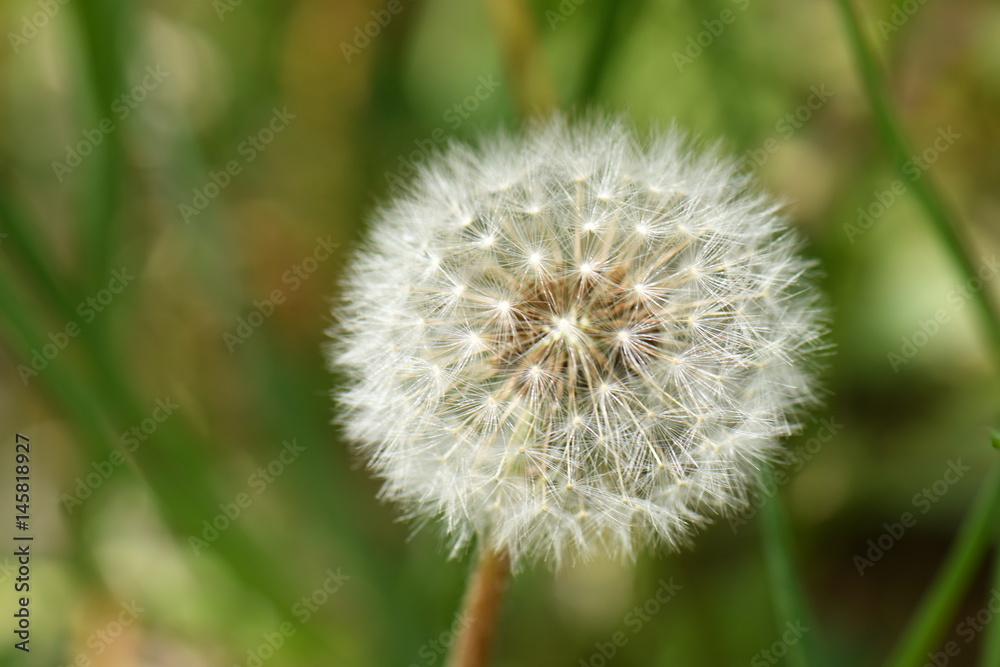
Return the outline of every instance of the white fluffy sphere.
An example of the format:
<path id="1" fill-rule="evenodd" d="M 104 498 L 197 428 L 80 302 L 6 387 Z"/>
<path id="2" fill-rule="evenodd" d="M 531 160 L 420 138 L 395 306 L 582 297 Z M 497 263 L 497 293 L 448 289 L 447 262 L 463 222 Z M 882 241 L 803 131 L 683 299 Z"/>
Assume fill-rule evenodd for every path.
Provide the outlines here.
<path id="1" fill-rule="evenodd" d="M 594 555 L 629 556 L 649 541 L 677 547 L 713 513 L 742 509 L 761 461 L 778 457 L 782 438 L 794 430 L 795 409 L 815 396 L 811 359 L 822 344 L 817 292 L 807 277 L 812 265 L 798 254 L 799 241 L 776 213 L 774 201 L 752 190 L 733 164 L 713 154 L 695 154 L 675 130 L 640 142 L 618 121 L 595 119 L 574 123 L 555 118 L 514 136 L 502 134 L 473 148 L 455 144 L 420 167 L 412 185 L 376 214 L 367 246 L 355 257 L 333 329 L 332 366 L 348 379 L 338 397 L 342 423 L 384 485 L 383 495 L 402 504 L 410 518 L 441 517 L 457 549 L 475 538 L 518 559 L 537 556 L 556 563 Z"/>

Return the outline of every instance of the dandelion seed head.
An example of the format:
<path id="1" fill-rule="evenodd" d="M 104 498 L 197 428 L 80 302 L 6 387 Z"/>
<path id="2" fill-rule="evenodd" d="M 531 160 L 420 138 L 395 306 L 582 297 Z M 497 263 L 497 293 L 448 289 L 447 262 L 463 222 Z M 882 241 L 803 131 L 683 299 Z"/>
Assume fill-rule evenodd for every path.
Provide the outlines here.
<path id="1" fill-rule="evenodd" d="M 377 213 L 367 247 L 356 255 L 332 330 L 331 365 L 349 379 L 338 397 L 344 427 L 374 472 L 384 480 L 383 497 L 399 502 L 411 519 L 440 518 L 457 551 L 475 538 L 510 552 L 513 561 L 538 558 L 557 564 L 598 555 L 630 557 L 652 542 L 676 549 L 714 515 L 742 509 L 759 465 L 781 453 L 781 439 L 795 430 L 795 414 L 815 399 L 814 356 L 823 346 L 822 312 L 809 276 L 814 266 L 799 255 L 799 239 L 733 164 L 713 153 L 696 153 L 676 130 L 641 142 L 619 122 L 600 118 L 574 123 L 555 118 L 516 135 L 501 135 L 474 148 L 455 145 L 420 167 L 412 185 Z"/>

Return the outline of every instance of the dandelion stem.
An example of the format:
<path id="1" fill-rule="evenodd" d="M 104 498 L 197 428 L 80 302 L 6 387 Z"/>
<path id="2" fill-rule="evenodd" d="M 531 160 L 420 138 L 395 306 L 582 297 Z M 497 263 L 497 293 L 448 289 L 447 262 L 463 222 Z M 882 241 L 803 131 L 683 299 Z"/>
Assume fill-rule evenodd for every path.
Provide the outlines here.
<path id="1" fill-rule="evenodd" d="M 544 115 L 556 108 L 557 102 L 553 84 L 544 60 L 537 32 L 528 9 L 522 0 L 485 0 L 499 42 L 506 71 L 520 116 Z"/>
<path id="2" fill-rule="evenodd" d="M 940 638 L 946 624 L 952 616 L 991 539 L 996 535 L 996 523 L 1000 510 L 1000 467 L 996 467 L 986 480 L 974 504 L 962 524 L 955 542 L 944 563 L 905 632 L 896 645 L 885 665 L 889 667 L 915 667 L 923 664 L 927 653 L 933 650 Z"/>
<path id="3" fill-rule="evenodd" d="M 449 662 L 449 667 L 485 667 L 489 662 L 499 619 L 502 597 L 510 572 L 509 555 L 504 551 L 498 552 L 491 548 L 483 548 L 476 565 L 471 575 L 461 615 L 463 629 L 454 646 Z"/>

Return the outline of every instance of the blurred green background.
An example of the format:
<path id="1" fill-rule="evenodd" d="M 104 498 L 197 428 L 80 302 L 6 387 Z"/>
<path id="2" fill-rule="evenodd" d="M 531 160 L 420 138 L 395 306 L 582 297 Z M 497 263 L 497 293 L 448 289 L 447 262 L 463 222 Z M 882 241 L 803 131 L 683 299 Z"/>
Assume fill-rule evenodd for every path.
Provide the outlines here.
<path id="1" fill-rule="evenodd" d="M 30 655 L 13 649 L 14 547 L 0 550 L 2 665 L 199 666 L 443 665 L 470 558 L 450 559 L 435 526 L 416 532 L 399 522 L 334 426 L 323 334 L 346 255 L 364 234 L 366 213 L 433 148 L 518 121 L 518 96 L 486 4 L 459 0 L 326 2 L 7 0 L 0 13 L 0 311 L 1 526 L 4 544 L 15 533 L 12 497 L 15 431 L 32 438 L 32 639 Z M 803 464 L 780 494 L 792 524 L 793 554 L 812 617 L 805 623 L 826 664 L 875 664 L 886 655 L 934 575 L 998 452 L 989 446 L 989 427 L 1000 425 L 1000 387 L 980 312 L 912 192 L 915 177 L 935 182 L 969 239 L 973 265 L 987 267 L 1000 242 L 1000 5 L 984 0 L 857 2 L 866 35 L 887 70 L 888 94 L 921 161 L 902 177 L 884 155 L 838 7 L 830 0 L 543 0 L 528 5 L 560 108 L 628 112 L 640 128 L 675 121 L 708 142 L 718 139 L 775 193 L 824 265 L 837 351 L 827 372 L 828 403 L 792 442 Z M 795 620 L 773 611 L 758 519 L 742 525 L 720 520 L 685 554 L 645 554 L 636 565 L 594 562 L 554 574 L 536 566 L 513 579 L 501 630 L 496 665 L 775 665 L 768 651 Z M 998 586 L 987 559 L 978 569 L 943 637 L 961 648 L 946 664 L 973 665 L 995 624 L 966 641 L 957 624 L 985 607 Z M 916 521 L 861 575 L 857 559 L 907 513 Z M 653 614 L 637 613 L 670 580 L 682 589 Z M 995 301 L 1000 287 L 989 276 L 981 288 Z M 941 482 L 958 459 L 970 470 Z"/>

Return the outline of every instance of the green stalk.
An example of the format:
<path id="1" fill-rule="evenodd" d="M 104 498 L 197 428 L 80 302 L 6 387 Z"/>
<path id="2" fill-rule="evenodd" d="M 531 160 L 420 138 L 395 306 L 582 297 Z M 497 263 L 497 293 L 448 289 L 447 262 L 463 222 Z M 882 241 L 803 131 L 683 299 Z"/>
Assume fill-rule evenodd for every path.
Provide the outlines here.
<path id="1" fill-rule="evenodd" d="M 753 85 L 756 69 L 746 67 L 739 45 L 727 33 L 704 50 L 704 66 L 710 70 L 706 77 L 713 82 L 711 97 L 717 108 L 718 115 L 724 120 L 727 131 L 727 139 L 740 155 L 755 147 L 761 139 L 757 132 L 743 91 L 747 85 Z M 687 0 L 688 9 L 697 21 L 691 30 L 699 30 L 708 21 L 716 19 L 723 11 L 733 6 L 729 0 Z M 677 74 L 671 61 L 669 69 L 675 80 L 691 72 L 687 68 L 683 74 Z M 740 113 L 732 113 L 731 109 L 748 109 Z"/>
<path id="2" fill-rule="evenodd" d="M 85 441 L 89 443 L 91 456 L 102 452 L 108 435 L 107 427 L 97 418 L 100 413 L 98 405 L 92 398 L 93 394 L 83 390 L 74 380 L 73 376 L 61 370 L 53 360 L 37 377 L 32 378 L 31 384 L 37 384 L 42 390 L 64 406 L 80 428 Z M 39 347 L 44 338 L 38 332 L 26 315 L 28 311 L 10 288 L 7 281 L 0 280 L 0 311 L 4 316 L 3 320 L 9 333 L 8 338 L 14 341 L 11 351 L 18 346 L 25 352 L 35 347 Z M 21 354 L 20 359 L 27 359 L 29 354 Z"/>
<path id="3" fill-rule="evenodd" d="M 645 0 L 637 0 L 633 2 L 623 2 L 619 0 L 605 0 L 600 10 L 598 33 L 592 41 L 590 53 L 587 55 L 579 90 L 576 96 L 577 105 L 586 105 L 594 102 L 607 74 L 616 47 L 624 42 L 621 36 L 627 33 L 633 21 L 644 9 Z"/>
<path id="4" fill-rule="evenodd" d="M 105 137 L 100 148 L 90 159 L 94 162 L 81 168 L 85 194 L 83 236 L 81 240 L 85 249 L 84 261 L 89 273 L 83 278 L 88 289 L 96 287 L 106 279 L 113 262 L 112 251 L 119 239 L 123 189 L 126 175 L 123 136 L 124 129 L 119 127 Z M 130 59 L 122 41 L 134 34 L 129 29 L 129 3 L 119 0 L 87 0 L 76 6 L 85 59 L 86 74 L 91 84 L 97 119 L 110 117 L 113 100 L 129 87 L 125 72 Z"/>
<path id="5" fill-rule="evenodd" d="M 63 286 L 69 282 L 54 269 L 49 266 L 53 263 L 46 260 L 36 232 L 41 227 L 5 192 L 0 192 L 0 220 L 3 224 L 3 230 L 9 237 L 3 241 L 12 245 L 13 251 L 5 247 L 5 255 L 18 264 L 48 298 L 53 306 L 63 312 L 72 312 L 72 300 Z"/>
<path id="6" fill-rule="evenodd" d="M 980 663 L 980 667 L 995 667 L 1000 664 L 1000 618 L 995 617 L 986 631 Z M 993 584 L 988 596 L 991 599 L 1000 589 L 1000 536 L 995 545 Z"/>
<path id="7" fill-rule="evenodd" d="M 788 647 L 787 662 L 794 667 L 806 667 L 817 664 L 816 640 L 816 627 L 795 572 L 792 553 L 791 528 L 778 494 L 762 504 L 760 522 L 762 543 L 775 614 L 779 622 L 800 622 L 810 630 L 797 642 Z M 761 474 L 762 489 L 773 488 L 773 475 L 770 467 L 765 467 Z"/>
<path id="8" fill-rule="evenodd" d="M 956 541 L 943 567 L 886 663 L 890 667 L 908 667 L 922 664 L 924 656 L 939 640 L 988 543 L 1000 504 L 1000 471 L 995 471 L 985 484 L 975 505 L 964 521 Z M 879 139 L 899 173 L 905 177 L 904 168 L 912 153 L 889 101 L 883 76 L 862 31 L 858 16 L 849 0 L 837 0 L 871 107 Z M 926 175 L 908 183 L 966 281 L 977 276 L 977 268 L 967 242 L 944 201 Z M 1000 363 L 1000 309 L 990 298 L 986 290 L 978 290 L 973 296 L 983 314 L 993 354 Z"/>
<path id="9" fill-rule="evenodd" d="M 85 373 L 69 373 L 60 365 L 66 361 L 61 357 L 51 361 L 33 380 L 61 408 L 80 431 L 90 457 L 101 458 L 111 451 L 115 432 L 124 425 L 139 423 L 147 414 L 108 359 L 111 350 L 95 338 L 93 330 L 86 329 L 74 342 L 95 368 L 96 379 L 87 382 Z M 179 536 L 200 533 L 202 519 L 209 519 L 223 499 L 212 491 L 204 459 L 194 454 L 204 448 L 173 447 L 170 451 L 149 444 L 126 456 L 148 487 L 151 497 Z M 210 548 L 218 553 L 246 585 L 261 592 L 278 610 L 287 611 L 295 601 L 292 592 L 300 588 L 285 580 L 276 581 L 274 563 L 273 551 L 266 555 L 240 525 L 233 525 Z M 0 312 L 14 353 L 20 347 L 20 359 L 27 359 L 26 351 L 42 346 L 46 338 L 27 316 L 28 309 L 11 289 L 9 282 L 0 280 Z M 199 436 L 185 422 L 182 415 L 175 415 L 161 426 L 159 441 L 196 444 Z M 327 641 L 309 626 L 302 635 L 315 644 Z M 176 480 L 185 480 L 179 487 Z"/>
<path id="10" fill-rule="evenodd" d="M 842 12 L 847 31 L 874 117 L 878 137 L 896 169 L 907 182 L 961 273 L 966 281 L 977 276 L 976 260 L 970 254 L 970 245 L 964 237 L 948 207 L 931 182 L 929 174 L 925 174 L 915 180 L 909 180 L 903 168 L 914 153 L 910 148 L 888 98 L 883 75 L 863 34 L 857 14 L 849 0 L 836 0 Z M 982 289 L 974 293 L 974 298 L 983 314 L 987 331 L 998 365 L 1000 365 L 1000 308 L 990 298 L 986 290 Z"/>
<path id="11" fill-rule="evenodd" d="M 556 94 L 549 71 L 545 63 L 537 31 L 528 8 L 523 0 L 486 0 L 487 9 L 497 37 L 506 72 L 519 114 L 522 118 L 547 114 L 558 106 Z"/>
<path id="12" fill-rule="evenodd" d="M 980 563 L 988 545 L 996 533 L 997 522 L 1000 517 L 1000 466 L 995 466 L 991 474 L 984 483 L 972 507 L 962 524 L 955 542 L 909 625 L 884 664 L 888 667 L 918 667 L 924 664 L 927 653 L 933 650 L 940 641 L 961 600 L 963 594 Z"/>

